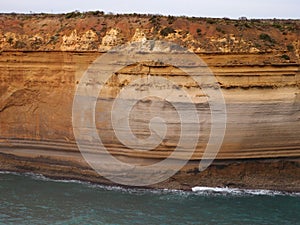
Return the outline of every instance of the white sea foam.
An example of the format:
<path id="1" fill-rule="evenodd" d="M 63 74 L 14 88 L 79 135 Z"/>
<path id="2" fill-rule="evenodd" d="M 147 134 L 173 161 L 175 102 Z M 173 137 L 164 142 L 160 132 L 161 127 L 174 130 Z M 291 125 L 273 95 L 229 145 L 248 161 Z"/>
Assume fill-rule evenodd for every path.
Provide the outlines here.
<path id="1" fill-rule="evenodd" d="M 96 184 L 88 182 L 77 180 L 59 179 L 55 179 L 46 177 L 41 174 L 33 173 L 22 173 L 7 171 L 0 171 L 0 174 L 8 174 L 22 176 L 27 176 L 32 179 L 51 182 L 70 183 L 76 183 L 85 185 L 91 188 L 98 188 L 110 191 L 120 191 L 129 193 L 134 194 L 141 194 L 146 192 L 154 194 L 171 194 L 182 195 L 187 196 L 191 194 L 202 195 L 211 195 L 215 194 L 228 195 L 238 196 L 249 195 L 261 195 L 276 196 L 281 195 L 296 196 L 300 196 L 300 192 L 287 192 L 271 190 L 259 189 L 244 189 L 224 187 L 211 187 L 197 186 L 192 188 L 192 192 L 174 189 L 151 189 L 124 187 L 110 185 L 106 185 Z"/>
<path id="2" fill-rule="evenodd" d="M 21 174 L 17 172 L 7 171 L 0 171 L 0 174 L 4 174 L 5 175 L 6 174 L 19 175 Z"/>
<path id="3" fill-rule="evenodd" d="M 192 191 L 198 194 L 207 194 L 212 193 L 221 194 L 240 195 L 266 195 L 270 196 L 281 195 L 285 195 L 300 196 L 300 193 L 292 192 L 294 193 L 289 192 L 277 191 L 273 190 L 257 189 L 241 189 L 237 188 L 221 187 L 203 187 L 197 186 L 192 188 Z"/>

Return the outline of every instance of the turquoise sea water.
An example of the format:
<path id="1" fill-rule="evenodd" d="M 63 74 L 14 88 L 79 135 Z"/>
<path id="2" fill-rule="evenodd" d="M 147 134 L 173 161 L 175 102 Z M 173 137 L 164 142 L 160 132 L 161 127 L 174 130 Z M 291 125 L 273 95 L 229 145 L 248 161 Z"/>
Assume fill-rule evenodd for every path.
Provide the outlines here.
<path id="1" fill-rule="evenodd" d="M 68 182 L 48 180 L 38 176 L 0 173 L 0 224 L 150 224 L 262 224 L 300 224 L 300 195 L 268 192 L 259 192 L 247 193 L 240 191 L 219 190 L 213 191 L 186 192 L 178 191 L 145 190 L 125 189 L 114 187 L 107 187 L 77 182 Z"/>

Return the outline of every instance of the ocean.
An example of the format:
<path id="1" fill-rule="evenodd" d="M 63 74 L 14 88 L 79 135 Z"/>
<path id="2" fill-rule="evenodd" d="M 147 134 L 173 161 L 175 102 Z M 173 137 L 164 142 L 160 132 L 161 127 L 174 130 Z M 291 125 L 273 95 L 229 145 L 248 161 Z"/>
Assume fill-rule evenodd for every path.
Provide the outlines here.
<path id="1" fill-rule="evenodd" d="M 0 177 L 0 224 L 127 224 L 210 224 L 261 224 L 284 224 L 289 225 L 300 224 L 300 193 L 287 193 L 262 190 L 244 190 L 224 188 L 213 188 L 195 187 L 193 192 L 170 190 L 125 189 L 118 187 L 111 187 L 73 181 L 58 181 L 31 174 L 20 174 L 1 172 Z"/>

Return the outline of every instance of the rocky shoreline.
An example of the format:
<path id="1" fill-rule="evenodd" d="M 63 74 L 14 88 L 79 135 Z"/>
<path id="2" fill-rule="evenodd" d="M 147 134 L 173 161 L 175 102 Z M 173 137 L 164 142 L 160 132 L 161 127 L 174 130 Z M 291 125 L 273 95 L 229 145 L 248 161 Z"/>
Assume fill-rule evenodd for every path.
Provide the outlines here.
<path id="1" fill-rule="evenodd" d="M 198 172 L 198 162 L 190 162 L 180 171 L 170 178 L 163 182 L 139 188 L 162 189 L 173 189 L 189 191 L 195 186 L 218 187 L 224 187 L 246 189 L 263 189 L 288 192 L 300 192 L 300 158 L 293 158 L 287 159 L 270 159 L 248 160 L 236 160 L 216 161 L 208 168 L 204 171 Z M 83 159 L 79 156 L 65 160 L 57 158 L 46 157 L 18 156 L 10 154 L 0 153 L 0 161 L 1 171 L 7 171 L 23 173 L 33 173 L 42 175 L 53 179 L 72 180 L 76 180 L 105 185 L 112 185 L 121 186 L 108 180 L 97 173 L 85 163 Z M 132 186 L 134 189 L 139 187 Z M 129 188 L 131 186 L 122 186 Z M 77 160 L 81 158 L 81 161 Z"/>

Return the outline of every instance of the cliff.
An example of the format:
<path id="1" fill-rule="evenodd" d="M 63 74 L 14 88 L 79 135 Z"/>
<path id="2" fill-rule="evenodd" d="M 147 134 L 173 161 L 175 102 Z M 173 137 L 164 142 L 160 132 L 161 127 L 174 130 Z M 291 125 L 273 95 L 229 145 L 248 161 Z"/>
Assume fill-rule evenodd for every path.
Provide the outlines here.
<path id="1" fill-rule="evenodd" d="M 38 15 L 0 14 L 0 69 L 0 169 L 5 170 L 42 173 L 51 177 L 87 180 L 102 183 L 112 183 L 96 173 L 82 158 L 75 141 L 72 124 L 72 108 L 75 92 L 84 73 L 97 58 L 113 47 L 130 42 L 150 40 L 154 39 L 172 41 L 194 52 L 209 66 L 216 78 L 226 101 L 227 117 L 227 125 L 224 140 L 216 159 L 208 169 L 200 173 L 198 167 L 210 134 L 210 120 L 209 107 L 206 101 L 202 101 L 203 94 L 187 75 L 170 65 L 160 65 L 142 62 L 130 65 L 117 72 L 109 81 L 108 88 L 97 105 L 96 112 L 104 113 L 106 107 L 110 108 L 113 100 L 122 88 L 137 77 L 157 76 L 175 80 L 182 87 L 194 98 L 200 99 L 197 105 L 202 111 L 200 136 L 196 150 L 187 165 L 167 181 L 151 186 L 187 189 L 197 185 L 263 188 L 300 191 L 300 72 L 299 68 L 300 34 L 300 20 L 239 20 L 177 17 L 166 17 L 155 15 L 105 15 L 101 12 L 78 13 L 78 12 L 61 15 Z M 97 121 L 97 129 L 105 145 L 113 155 L 121 160 L 146 165 L 166 158 L 171 154 L 178 141 L 178 121 L 174 120 L 165 140 L 156 148 L 150 151 L 143 151 L 128 148 L 115 137 L 108 118 L 107 121 Z M 149 135 L 147 108 L 152 101 L 145 101 L 139 107 L 132 125 L 136 136 L 143 137 Z M 173 109 L 170 105 L 158 103 L 154 105 L 154 110 L 159 116 Z M 190 107 L 186 102 L 182 102 L 186 108 Z M 167 87 L 171 90 L 177 87 Z"/>

